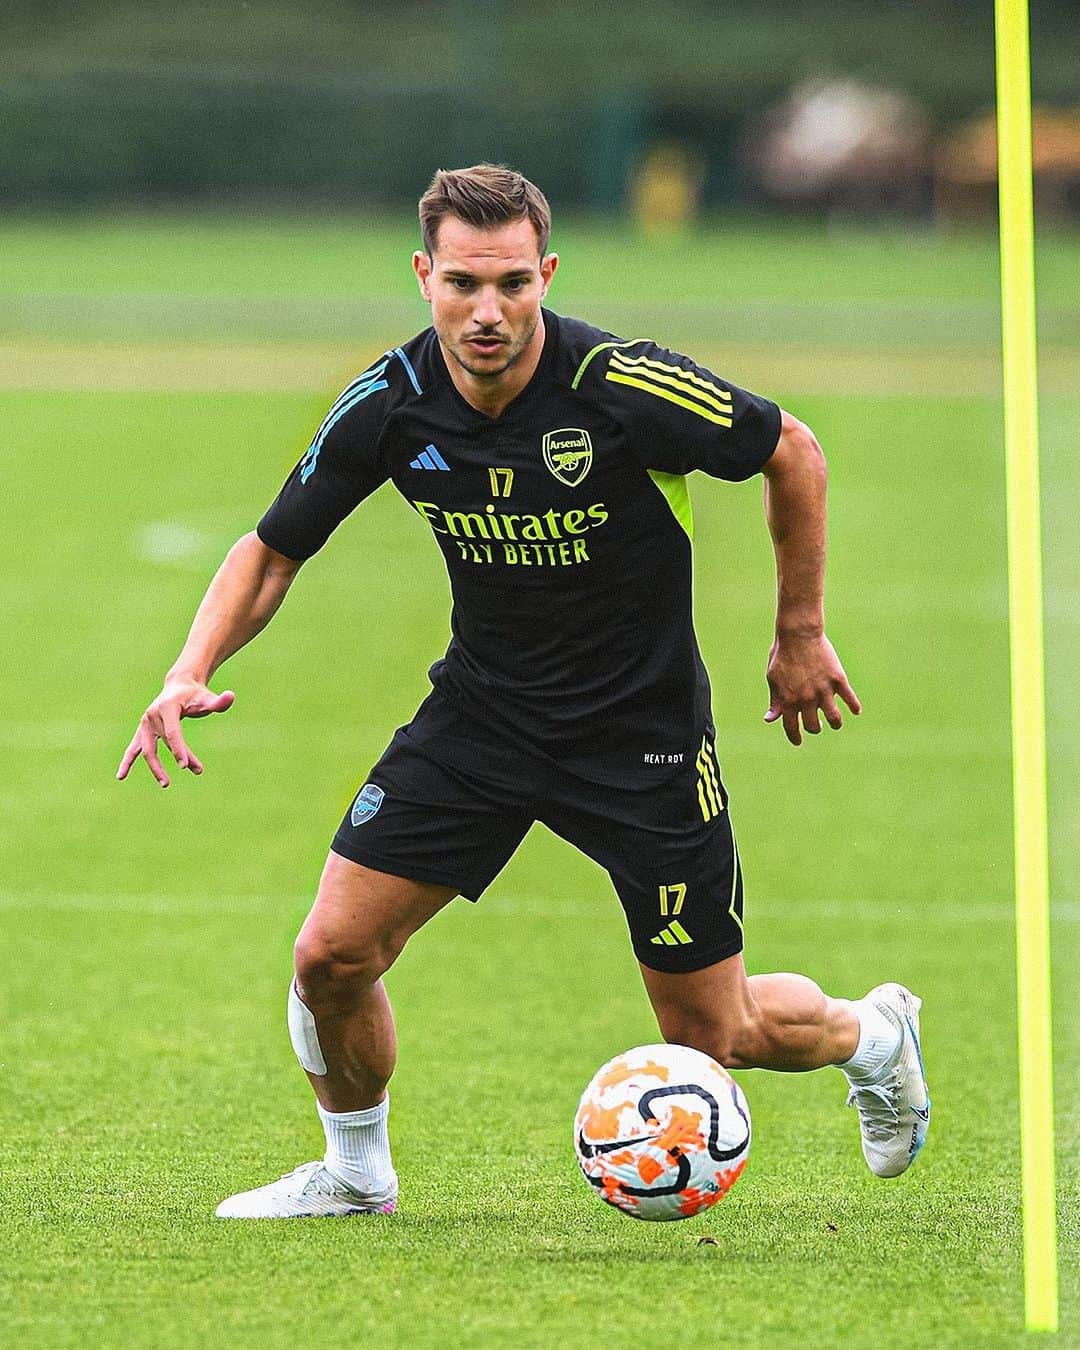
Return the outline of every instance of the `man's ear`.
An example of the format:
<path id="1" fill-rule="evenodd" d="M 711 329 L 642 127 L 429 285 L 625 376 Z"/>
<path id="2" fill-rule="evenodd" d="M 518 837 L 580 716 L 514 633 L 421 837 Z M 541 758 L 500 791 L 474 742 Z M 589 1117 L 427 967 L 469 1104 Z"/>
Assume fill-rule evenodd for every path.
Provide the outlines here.
<path id="1" fill-rule="evenodd" d="M 433 268 L 432 260 L 425 250 L 418 250 L 413 253 L 412 262 L 413 269 L 417 278 L 421 294 L 426 301 L 430 302 L 430 280 Z"/>
<path id="2" fill-rule="evenodd" d="M 541 259 L 540 270 L 543 286 L 543 294 L 546 294 L 559 263 L 559 256 L 555 253 L 550 253 Z"/>

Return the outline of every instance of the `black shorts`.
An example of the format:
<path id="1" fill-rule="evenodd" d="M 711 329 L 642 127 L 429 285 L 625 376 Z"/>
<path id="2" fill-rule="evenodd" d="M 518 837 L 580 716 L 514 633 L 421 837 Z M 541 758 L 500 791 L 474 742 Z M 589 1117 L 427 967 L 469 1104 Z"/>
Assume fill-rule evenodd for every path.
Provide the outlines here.
<path id="1" fill-rule="evenodd" d="M 410 725 L 399 729 L 347 812 L 332 842 L 333 852 L 370 868 L 422 882 L 450 886 L 475 901 L 502 869 L 537 819 L 607 870 L 622 903 L 637 960 L 651 969 L 675 973 L 697 971 L 743 949 L 743 891 L 741 869 L 710 731 L 693 762 L 682 765 L 665 780 L 642 791 L 601 786 L 561 770 L 553 763 L 507 742 L 435 692 L 424 702 Z"/>

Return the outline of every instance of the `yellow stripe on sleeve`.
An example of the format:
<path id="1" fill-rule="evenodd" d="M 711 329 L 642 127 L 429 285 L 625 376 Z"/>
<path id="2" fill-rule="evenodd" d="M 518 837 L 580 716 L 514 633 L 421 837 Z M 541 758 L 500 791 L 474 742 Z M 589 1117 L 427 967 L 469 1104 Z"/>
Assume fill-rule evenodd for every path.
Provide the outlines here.
<path id="1" fill-rule="evenodd" d="M 617 350 L 612 352 L 611 362 L 626 370 L 634 366 L 643 367 L 676 376 L 711 393 L 730 406 L 732 399 L 731 393 L 694 372 L 675 365 L 656 361 L 645 356 L 630 357 Z"/>
<path id="2" fill-rule="evenodd" d="M 609 368 L 605 378 L 609 381 L 637 388 L 691 411 L 711 422 L 728 428 L 733 425 L 732 418 L 715 413 L 697 403 L 666 390 L 653 383 L 648 383 L 643 379 L 617 373 Z"/>
<path id="3" fill-rule="evenodd" d="M 609 379 L 612 368 L 626 374 L 635 375 L 643 379 L 672 387 L 724 414 L 729 414 L 733 411 L 730 401 L 726 403 L 692 386 L 681 376 L 664 374 L 648 370 L 624 367 L 613 362 L 609 369 Z"/>
<path id="4" fill-rule="evenodd" d="M 618 340 L 600 343 L 593 347 L 586 355 L 582 361 L 571 383 L 571 388 L 577 390 L 586 370 L 595 357 L 602 351 L 614 348 L 637 345 L 652 340 L 646 338 L 623 341 Z"/>

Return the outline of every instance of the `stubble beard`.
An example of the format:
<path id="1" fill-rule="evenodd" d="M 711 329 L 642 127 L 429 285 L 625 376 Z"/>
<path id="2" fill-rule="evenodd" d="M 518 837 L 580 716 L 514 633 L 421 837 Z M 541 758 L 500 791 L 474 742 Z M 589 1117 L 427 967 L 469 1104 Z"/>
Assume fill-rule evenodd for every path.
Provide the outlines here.
<path id="1" fill-rule="evenodd" d="M 478 380 L 495 380 L 502 376 L 520 360 L 535 335 L 541 317 L 538 313 L 532 325 L 516 345 L 511 347 L 510 352 L 503 364 L 496 369 L 489 366 L 481 367 L 474 366 L 464 357 L 460 348 L 468 346 L 464 341 L 458 346 L 443 342 L 444 349 L 448 351 L 458 365 L 474 378 Z"/>

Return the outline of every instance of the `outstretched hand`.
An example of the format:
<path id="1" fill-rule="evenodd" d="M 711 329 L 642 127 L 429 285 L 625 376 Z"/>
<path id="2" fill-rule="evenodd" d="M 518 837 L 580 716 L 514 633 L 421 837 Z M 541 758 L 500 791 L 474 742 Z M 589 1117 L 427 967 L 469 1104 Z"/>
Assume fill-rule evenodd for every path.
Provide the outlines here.
<path id="1" fill-rule="evenodd" d="M 187 717 L 201 717 L 226 711 L 234 702 L 235 695 L 231 690 L 216 695 L 205 685 L 193 679 L 168 680 L 161 693 L 151 704 L 141 718 L 135 735 L 122 757 L 116 776 L 120 781 L 126 778 L 132 765 L 142 755 L 148 768 L 162 788 L 168 788 L 170 779 L 158 755 L 158 740 L 164 740 L 179 767 L 199 776 L 203 771 L 203 765 L 186 744 L 180 729 L 180 719 Z"/>
<path id="2" fill-rule="evenodd" d="M 770 652 L 767 670 L 767 679 L 770 691 L 770 706 L 764 717 L 766 724 L 782 720 L 787 739 L 795 746 L 802 744 L 802 729 L 813 736 L 821 732 L 820 714 L 834 730 L 841 728 L 842 718 L 836 701 L 838 696 L 856 716 L 861 712 L 861 705 L 828 638 L 823 634 L 815 637 L 787 636 L 775 640 Z"/>

